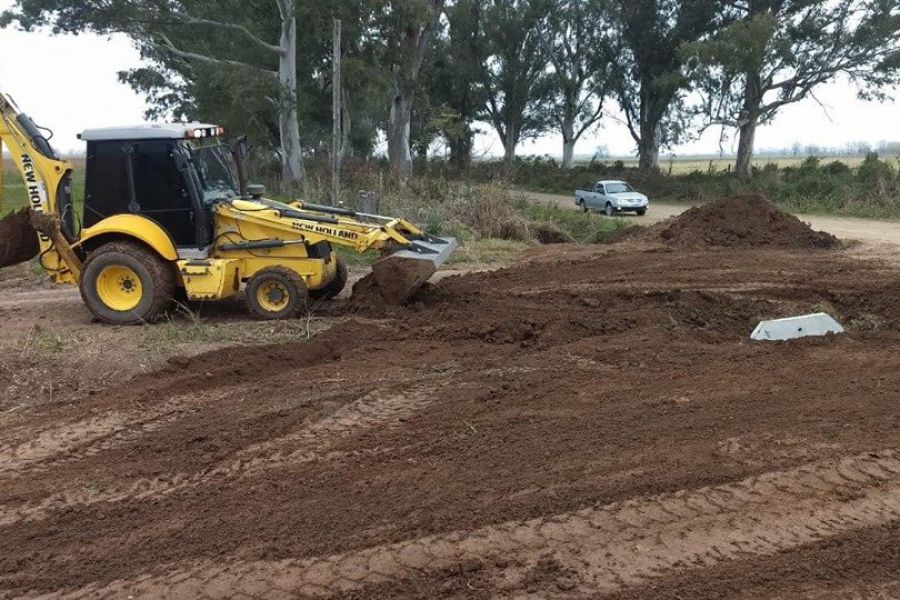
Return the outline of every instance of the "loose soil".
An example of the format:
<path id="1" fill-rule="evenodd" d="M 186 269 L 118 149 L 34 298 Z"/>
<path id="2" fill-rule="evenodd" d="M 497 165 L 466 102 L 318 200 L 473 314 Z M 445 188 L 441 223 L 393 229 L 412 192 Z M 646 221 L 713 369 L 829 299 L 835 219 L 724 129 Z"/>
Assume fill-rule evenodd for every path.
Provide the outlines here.
<path id="1" fill-rule="evenodd" d="M 400 305 L 406 302 L 436 271 L 436 266 L 431 261 L 408 258 L 399 258 L 395 256 L 388 256 L 373 263 L 370 276 L 377 285 L 380 301 L 368 297 L 375 290 L 369 285 L 364 286 L 368 299 L 393 305 Z"/>
<path id="2" fill-rule="evenodd" d="M 811 227 L 796 217 L 781 210 L 762 195 L 740 195 L 721 199 L 689 209 L 671 220 L 649 230 L 649 237 L 655 237 L 667 244 L 678 247 L 755 247 L 836 248 L 839 242 L 834 236 L 828 233 L 813 231 Z"/>
<path id="3" fill-rule="evenodd" d="M 29 219 L 30 213 L 29 209 L 25 208 L 17 212 L 10 213 L 0 220 L 0 268 L 6 267 L 25 262 L 38 255 L 39 249 L 37 234 L 30 224 Z"/>
<path id="4" fill-rule="evenodd" d="M 0 597 L 254 597 L 353 598 L 818 597 L 892 593 L 900 588 L 895 548 L 900 544 L 900 303 L 900 270 L 886 261 L 857 259 L 842 251 L 790 246 L 701 247 L 630 241 L 608 247 L 549 245 L 508 269 L 450 277 L 421 289 L 405 307 L 366 304 L 359 283 L 352 300 L 331 306 L 333 327 L 307 342 L 234 347 L 172 361 L 155 372 L 72 399 L 0 414 Z M 768 344 L 748 340 L 757 320 L 826 310 L 848 327 L 846 335 Z"/>

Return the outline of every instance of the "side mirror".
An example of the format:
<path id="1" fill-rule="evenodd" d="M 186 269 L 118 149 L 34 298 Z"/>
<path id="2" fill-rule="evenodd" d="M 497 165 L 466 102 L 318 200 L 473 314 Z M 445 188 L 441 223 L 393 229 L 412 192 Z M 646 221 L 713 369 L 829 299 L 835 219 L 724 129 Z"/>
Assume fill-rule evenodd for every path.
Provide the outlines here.
<path id="1" fill-rule="evenodd" d="M 251 198 L 257 200 L 262 198 L 266 194 L 266 189 L 264 185 L 258 184 L 251 184 L 247 186 L 247 192 Z"/>

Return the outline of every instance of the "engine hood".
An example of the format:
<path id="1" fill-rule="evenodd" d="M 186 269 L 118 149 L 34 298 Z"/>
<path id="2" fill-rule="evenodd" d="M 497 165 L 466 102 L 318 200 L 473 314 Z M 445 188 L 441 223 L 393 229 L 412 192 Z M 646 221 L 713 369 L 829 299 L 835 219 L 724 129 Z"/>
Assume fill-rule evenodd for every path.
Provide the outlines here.
<path id="1" fill-rule="evenodd" d="M 636 192 L 627 192 L 629 193 L 614 194 L 612 195 L 616 200 L 623 201 L 642 201 L 647 200 L 647 196 Z"/>

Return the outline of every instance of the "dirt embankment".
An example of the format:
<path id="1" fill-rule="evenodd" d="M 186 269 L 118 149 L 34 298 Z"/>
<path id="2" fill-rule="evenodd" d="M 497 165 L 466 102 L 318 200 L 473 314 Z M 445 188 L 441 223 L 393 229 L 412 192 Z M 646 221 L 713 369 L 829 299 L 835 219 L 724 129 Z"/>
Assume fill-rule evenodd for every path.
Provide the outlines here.
<path id="1" fill-rule="evenodd" d="M 37 234 L 31 225 L 29 219 L 30 213 L 29 209 L 25 208 L 19 211 L 9 214 L 0 221 L 0 268 L 6 267 L 21 263 L 37 256 L 39 249 Z"/>
<path id="2" fill-rule="evenodd" d="M 476 598 L 535 596 L 553 598 L 673 596 L 666 589 L 694 598 L 763 597 L 795 592 L 887 590 L 897 553 L 862 558 L 860 548 L 900 545 L 900 456 L 896 454 L 900 381 L 900 274 L 882 262 L 852 260 L 838 252 L 790 247 L 698 248 L 632 242 L 602 247 L 556 247 L 506 270 L 453 277 L 421 290 L 407 307 L 360 307 L 308 343 L 231 349 L 173 362 L 158 373 L 62 406 L 44 406 L 0 416 L 0 596 L 20 597 L 32 593 L 143 597 Z M 848 327 L 848 335 L 780 344 L 756 344 L 747 339 L 757 320 L 813 310 L 830 311 Z"/>

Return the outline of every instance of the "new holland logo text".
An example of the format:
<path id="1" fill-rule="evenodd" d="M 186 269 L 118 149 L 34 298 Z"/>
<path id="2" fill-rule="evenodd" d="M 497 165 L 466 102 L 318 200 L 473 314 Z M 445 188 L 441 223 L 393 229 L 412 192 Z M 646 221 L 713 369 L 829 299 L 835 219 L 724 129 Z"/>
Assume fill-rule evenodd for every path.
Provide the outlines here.
<path id="1" fill-rule="evenodd" d="M 43 206 L 46 200 L 46 191 L 42 182 L 38 181 L 33 160 L 27 155 L 22 155 L 21 161 L 29 200 L 32 210 L 39 212 L 43 212 Z"/>
<path id="2" fill-rule="evenodd" d="M 321 225 L 309 225 L 295 221 L 292 225 L 296 229 L 303 231 L 313 232 L 328 236 L 351 240 L 356 240 L 359 236 L 359 234 L 355 232 L 338 229 Z"/>
<path id="3" fill-rule="evenodd" d="M 33 161 L 27 154 L 23 154 L 21 158 L 22 168 L 26 185 L 26 189 L 31 209 L 36 212 L 42 212 L 47 196 L 43 182 L 38 180 L 37 175 Z M 38 235 L 41 242 L 49 242 L 51 239 L 42 233 Z"/>

